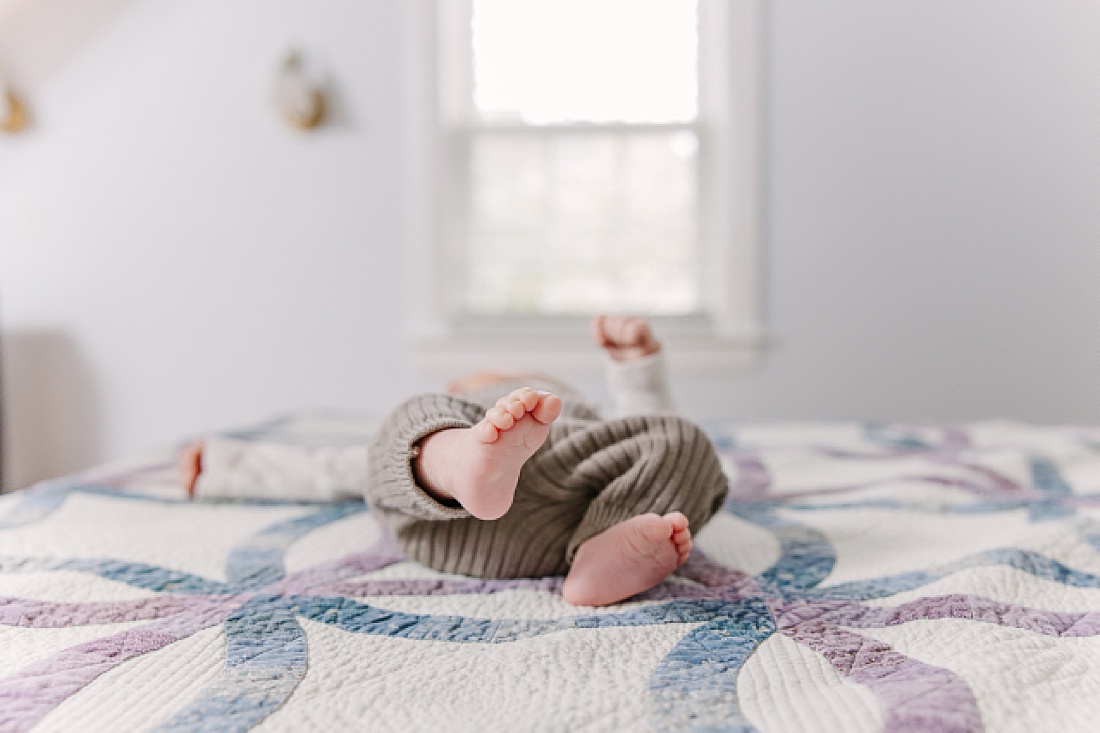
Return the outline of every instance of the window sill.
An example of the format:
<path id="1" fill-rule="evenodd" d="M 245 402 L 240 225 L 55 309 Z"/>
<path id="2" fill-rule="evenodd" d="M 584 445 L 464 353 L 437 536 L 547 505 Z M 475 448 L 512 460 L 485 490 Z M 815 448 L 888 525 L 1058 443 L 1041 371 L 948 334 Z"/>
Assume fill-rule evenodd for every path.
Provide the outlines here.
<path id="1" fill-rule="evenodd" d="M 453 374 L 458 371 L 492 368 L 585 371 L 602 369 L 601 351 L 593 344 L 585 318 L 542 319 L 503 318 L 476 320 L 448 328 L 420 329 L 411 337 L 415 366 L 423 372 Z M 756 365 L 769 343 L 768 335 L 761 329 L 720 330 L 700 319 L 654 319 L 654 328 L 666 351 L 671 368 L 678 373 L 723 374 L 747 372 Z"/>

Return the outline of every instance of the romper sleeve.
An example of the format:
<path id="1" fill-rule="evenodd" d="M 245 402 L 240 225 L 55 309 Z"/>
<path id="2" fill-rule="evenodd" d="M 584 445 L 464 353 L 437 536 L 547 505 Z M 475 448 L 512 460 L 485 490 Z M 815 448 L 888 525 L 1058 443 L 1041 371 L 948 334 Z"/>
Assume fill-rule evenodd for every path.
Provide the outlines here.
<path id="1" fill-rule="evenodd" d="M 214 436 L 203 443 L 202 468 L 195 486 L 195 497 L 201 498 L 268 499 L 276 500 L 329 501 L 361 498 L 367 474 L 368 446 L 314 447 L 246 441 Z"/>
<path id="2" fill-rule="evenodd" d="M 617 361 L 608 356 L 605 362 L 606 381 L 612 400 L 611 417 L 621 417 L 640 415 L 670 415 L 676 412 L 670 390 L 666 358 L 661 350 L 654 354 L 635 361 Z"/>

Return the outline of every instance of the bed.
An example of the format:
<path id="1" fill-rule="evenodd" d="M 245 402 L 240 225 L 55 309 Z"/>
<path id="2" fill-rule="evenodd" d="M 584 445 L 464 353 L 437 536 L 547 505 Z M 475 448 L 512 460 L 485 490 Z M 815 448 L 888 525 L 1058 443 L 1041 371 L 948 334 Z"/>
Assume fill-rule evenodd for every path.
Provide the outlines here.
<path id="1" fill-rule="evenodd" d="M 1100 709 L 1100 428 L 987 423 L 951 427 L 840 423 L 761 425 L 717 423 L 707 426 L 732 480 L 727 508 L 698 534 L 696 552 L 674 577 L 645 594 L 608 609 L 575 608 L 560 601 L 560 578 L 490 581 L 444 575 L 401 560 L 361 503 L 188 502 L 175 485 L 169 451 L 52 481 L 0 498 L 0 731 L 27 730 L 427 730 L 1044 731 L 1097 730 Z M 371 421 L 355 415 L 301 414 L 237 433 L 239 438 L 319 445 L 355 444 L 370 435 Z"/>

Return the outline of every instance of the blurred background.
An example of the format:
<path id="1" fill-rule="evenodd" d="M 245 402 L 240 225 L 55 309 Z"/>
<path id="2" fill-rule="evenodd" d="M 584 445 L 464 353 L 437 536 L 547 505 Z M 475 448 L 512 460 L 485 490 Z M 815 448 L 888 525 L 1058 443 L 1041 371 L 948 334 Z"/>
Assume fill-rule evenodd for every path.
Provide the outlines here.
<path id="1" fill-rule="evenodd" d="M 408 99 L 411 2 L 396 0 L 0 0 L 0 77 L 28 110 L 25 130 L 0 134 L 0 322 L 7 483 L 10 487 L 299 408 L 334 407 L 380 413 L 404 395 L 441 386 L 446 374 L 420 368 L 410 337 L 415 297 L 409 159 L 418 145 Z M 754 278 L 766 346 L 749 367 L 678 371 L 673 386 L 686 415 L 747 420 L 828 420 L 1096 422 L 1100 391 L 1100 1 L 1090 0 L 772 0 L 761 4 L 759 184 L 760 262 Z M 290 50 L 299 48 L 325 92 L 325 121 L 310 131 L 289 123 L 273 99 Z M 600 395 L 599 360 L 594 356 L 558 374 Z M 661 290 L 673 310 L 692 298 Z M 674 120 L 687 103 L 681 98 L 668 103 Z M 680 135 L 677 149 L 693 153 L 692 141 Z"/>

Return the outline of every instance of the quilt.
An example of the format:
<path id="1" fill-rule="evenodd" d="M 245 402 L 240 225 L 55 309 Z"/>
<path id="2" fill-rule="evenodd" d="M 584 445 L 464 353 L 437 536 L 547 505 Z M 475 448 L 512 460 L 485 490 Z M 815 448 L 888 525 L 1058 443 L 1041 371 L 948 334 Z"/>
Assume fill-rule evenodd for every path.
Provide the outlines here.
<path id="1" fill-rule="evenodd" d="M 762 425 L 718 423 L 707 426 L 732 481 L 726 509 L 699 532 L 692 557 L 672 578 L 646 593 L 606 609 L 572 607 L 560 600 L 560 578 L 484 580 L 438 573 L 401 559 L 362 503 L 188 502 L 176 486 L 169 451 L 45 483 L 0 499 L 0 731 L 148 730 L 595 731 L 1088 731 L 1100 729 L 1100 427 L 989 423 L 949 426 L 837 423 Z M 296 415 L 241 433 L 237 437 L 330 445 L 363 442 L 372 426 L 357 415 Z"/>

